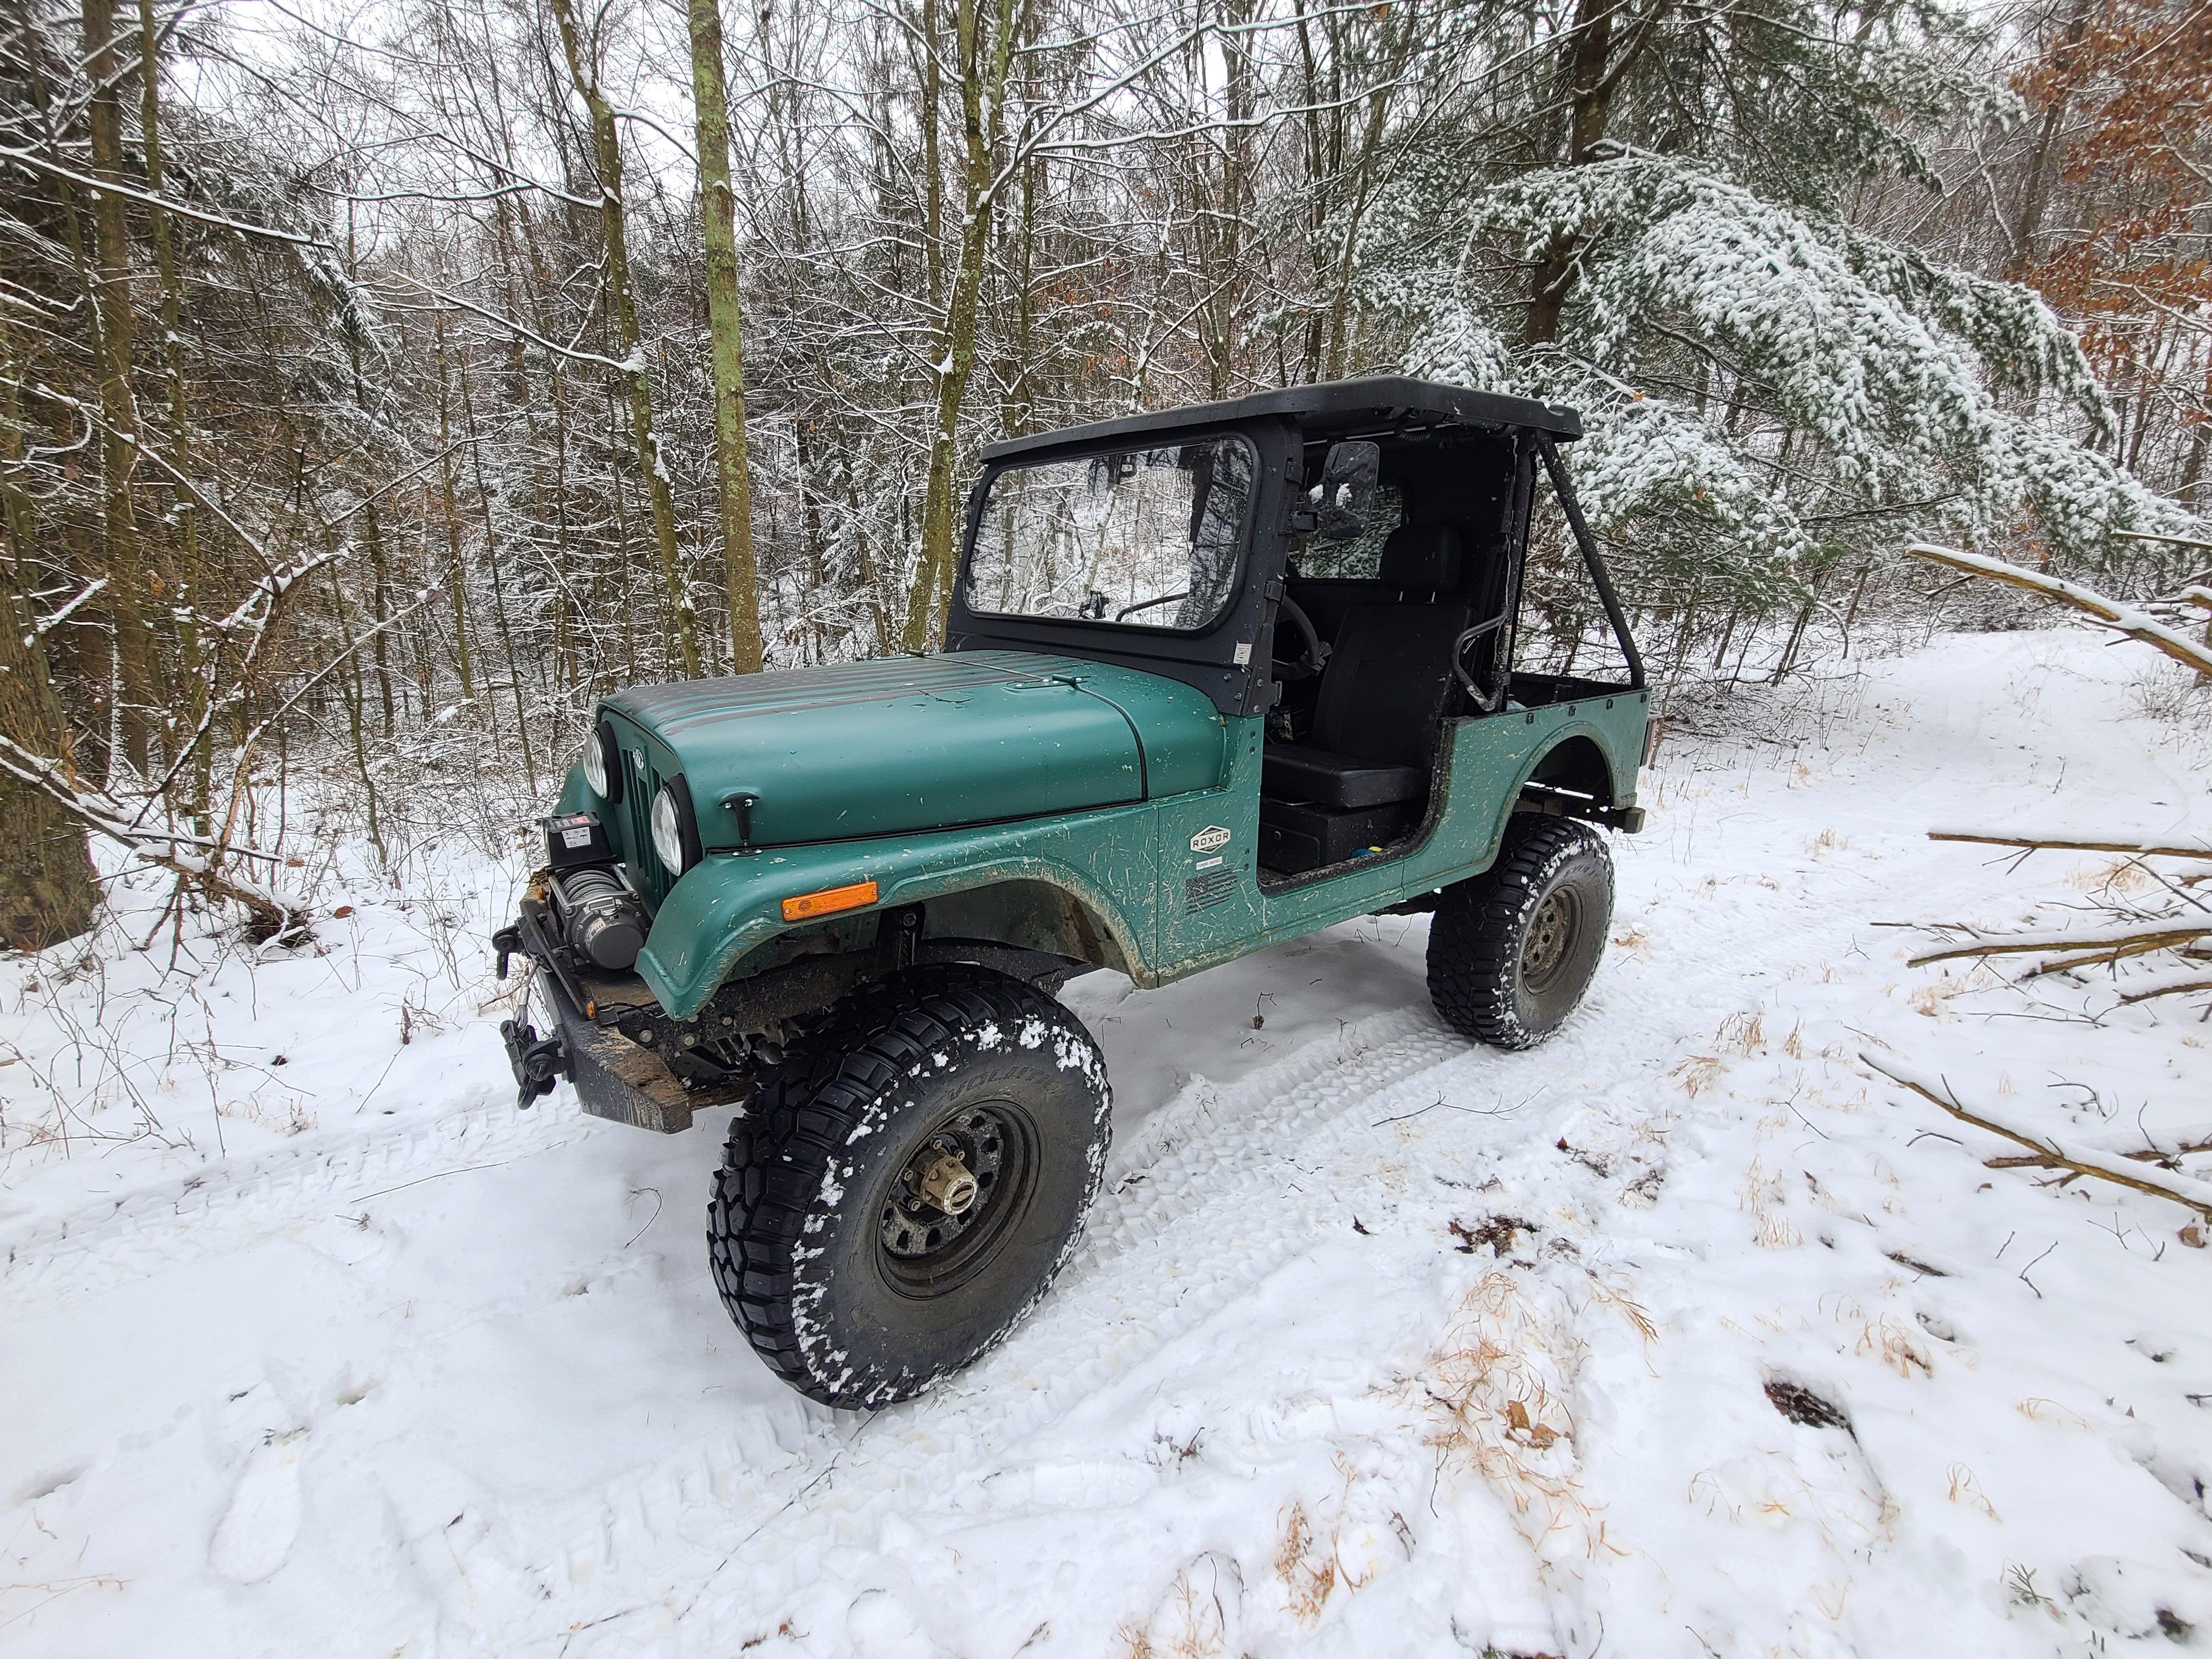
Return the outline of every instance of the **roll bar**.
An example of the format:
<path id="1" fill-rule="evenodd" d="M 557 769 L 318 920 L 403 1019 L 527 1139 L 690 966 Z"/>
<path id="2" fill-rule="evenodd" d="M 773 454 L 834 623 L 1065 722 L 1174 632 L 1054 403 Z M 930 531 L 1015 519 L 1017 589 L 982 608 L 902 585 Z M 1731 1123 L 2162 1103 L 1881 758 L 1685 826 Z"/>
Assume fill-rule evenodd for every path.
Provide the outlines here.
<path id="1" fill-rule="evenodd" d="M 1644 665 L 1596 544 L 1584 519 L 1552 435 L 1538 429 L 1534 434 L 1538 450 L 1629 668 L 1631 690 L 1641 690 L 1645 684 Z"/>

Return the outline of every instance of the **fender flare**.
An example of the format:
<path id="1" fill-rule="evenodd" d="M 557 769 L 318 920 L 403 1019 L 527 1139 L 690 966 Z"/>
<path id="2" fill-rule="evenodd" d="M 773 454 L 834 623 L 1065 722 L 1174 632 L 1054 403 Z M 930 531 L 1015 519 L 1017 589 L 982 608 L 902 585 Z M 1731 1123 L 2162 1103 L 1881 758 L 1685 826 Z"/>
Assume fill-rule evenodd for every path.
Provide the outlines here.
<path id="1" fill-rule="evenodd" d="M 729 978 L 775 964 L 764 960 L 749 969 L 747 963 L 791 935 L 780 914 L 781 899 L 792 892 L 832 887 L 856 878 L 852 848 L 848 844 L 772 860 L 730 853 L 711 854 L 684 874 L 664 902 L 635 967 L 671 1018 L 689 1019 Z M 988 855 L 946 866 L 923 848 L 905 849 L 869 861 L 880 884 L 874 914 L 1024 884 L 1054 890 L 1094 925 L 1103 924 L 1102 947 L 1109 943 L 1137 983 L 1149 983 L 1150 954 L 1127 916 L 1079 872 L 1057 861 L 1028 854 Z M 1102 966 L 1114 964 L 1101 947 Z"/>

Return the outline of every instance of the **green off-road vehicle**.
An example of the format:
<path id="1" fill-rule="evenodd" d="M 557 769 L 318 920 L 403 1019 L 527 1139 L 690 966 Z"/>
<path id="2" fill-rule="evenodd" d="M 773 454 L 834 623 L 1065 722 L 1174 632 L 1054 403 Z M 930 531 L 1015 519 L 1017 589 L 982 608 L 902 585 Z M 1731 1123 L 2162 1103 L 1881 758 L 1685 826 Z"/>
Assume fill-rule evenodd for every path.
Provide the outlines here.
<path id="1" fill-rule="evenodd" d="M 1581 428 L 1571 410 L 1403 379 L 1365 379 L 1109 422 L 994 446 L 971 496 L 945 653 L 633 689 L 606 697 L 545 833 L 547 861 L 497 948 L 529 957 L 550 1034 L 514 1020 L 503 1029 L 525 1105 L 566 1078 L 589 1112 L 653 1130 L 684 1129 L 701 1107 L 739 1103 L 709 1209 L 710 1265 L 725 1304 L 763 1359 L 800 1392 L 836 1407 L 870 1407 L 911 1396 L 988 1349 L 1036 1302 L 1073 1249 L 1108 1155 L 1110 1096 L 1098 1045 L 1054 996 L 1068 977 L 1103 968 L 1151 988 L 1364 914 L 1432 911 L 1428 984 L 1440 1017 L 1468 1037 L 1514 1049 L 1543 1039 L 1576 1007 L 1607 939 L 1613 876 L 1600 824 L 1629 831 L 1648 708 L 1640 660 L 1557 453 Z M 1553 560 L 1594 592 L 1625 670 L 1615 683 L 1516 669 L 1513 657 L 1541 472 L 1568 526 Z"/>

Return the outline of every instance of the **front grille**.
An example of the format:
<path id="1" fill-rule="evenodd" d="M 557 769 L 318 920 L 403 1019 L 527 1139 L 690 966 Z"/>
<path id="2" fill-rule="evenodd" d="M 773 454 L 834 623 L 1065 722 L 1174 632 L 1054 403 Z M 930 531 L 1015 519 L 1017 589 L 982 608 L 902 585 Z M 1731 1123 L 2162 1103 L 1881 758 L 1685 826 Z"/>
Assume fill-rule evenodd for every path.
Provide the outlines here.
<path id="1" fill-rule="evenodd" d="M 611 809 L 615 822 L 608 826 L 618 844 L 617 850 L 632 884 L 651 908 L 657 909 L 672 884 L 653 848 L 650 812 L 662 780 L 640 734 L 625 721 L 612 719 L 623 776 L 623 799 Z M 644 757 L 641 771 L 637 757 Z"/>

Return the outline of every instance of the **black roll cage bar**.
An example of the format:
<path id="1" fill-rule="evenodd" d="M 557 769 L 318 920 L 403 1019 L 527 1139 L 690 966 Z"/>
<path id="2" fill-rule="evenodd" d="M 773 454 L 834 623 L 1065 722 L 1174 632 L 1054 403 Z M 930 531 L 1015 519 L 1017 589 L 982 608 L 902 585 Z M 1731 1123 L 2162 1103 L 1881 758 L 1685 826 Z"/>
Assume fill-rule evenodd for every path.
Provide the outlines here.
<path id="1" fill-rule="evenodd" d="M 1643 690 L 1647 683 L 1644 662 L 1596 544 L 1584 518 L 1552 434 L 1540 431 L 1535 434 L 1538 451 L 1606 613 L 1630 669 L 1629 690 Z"/>

